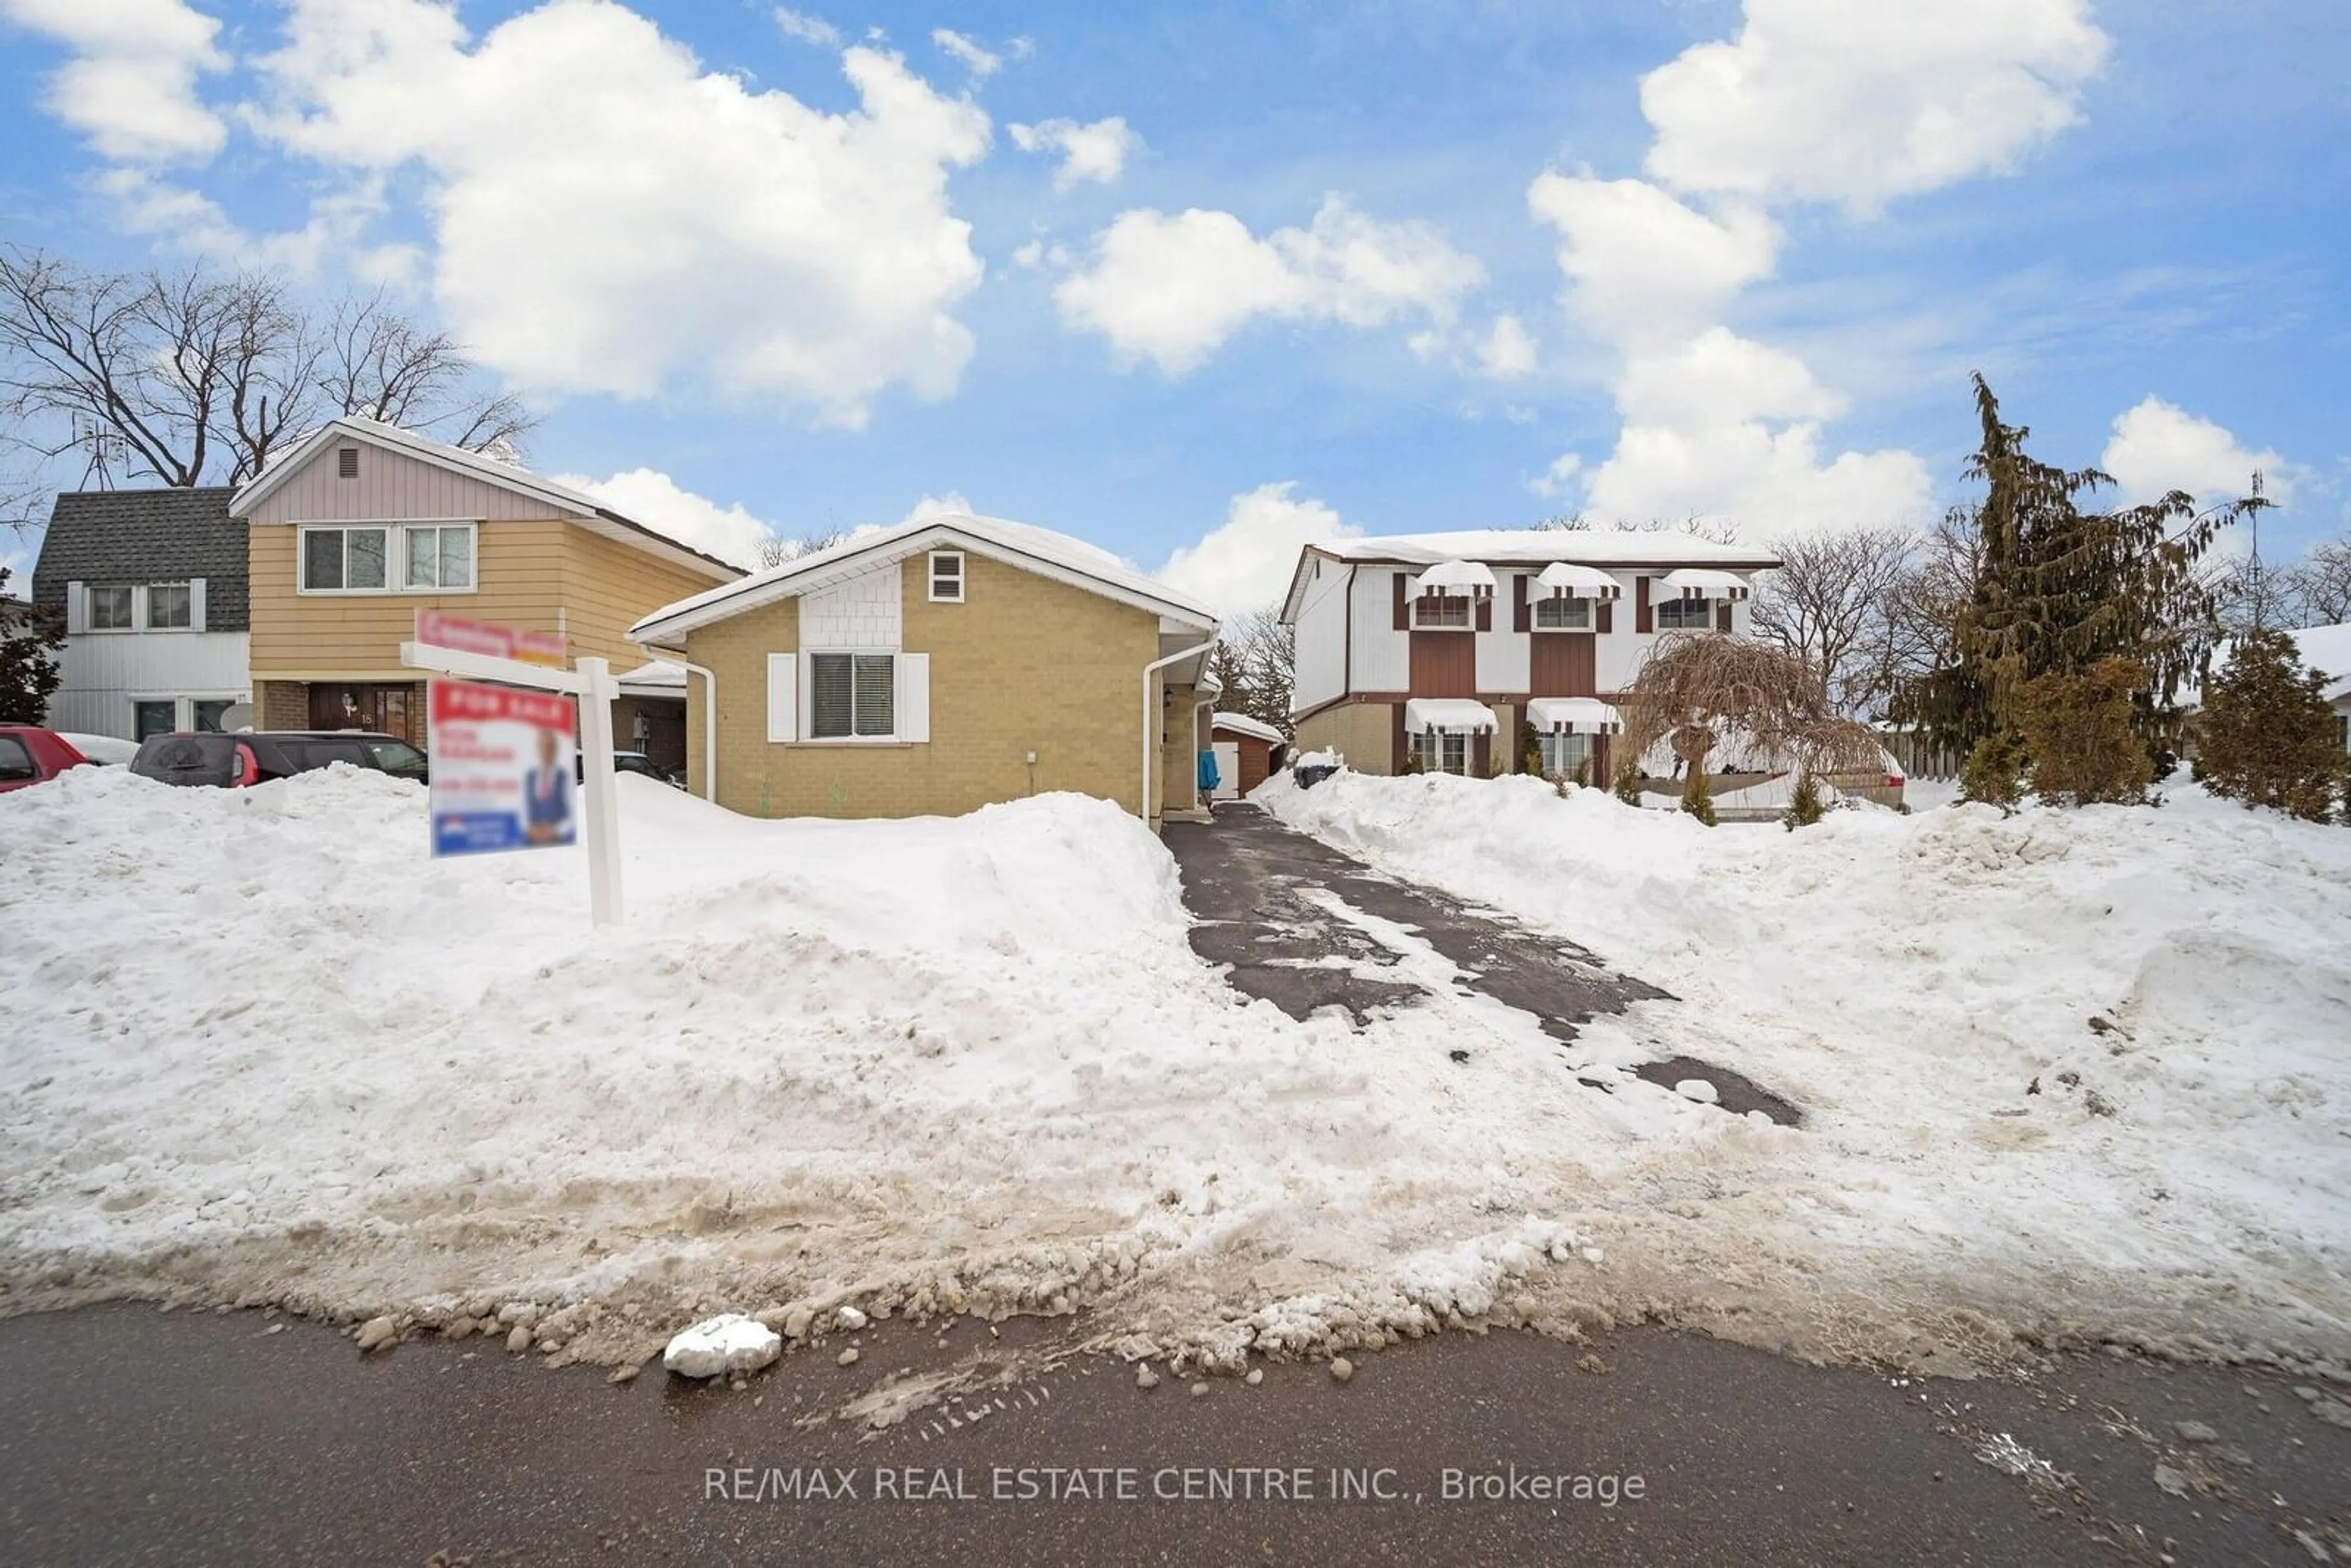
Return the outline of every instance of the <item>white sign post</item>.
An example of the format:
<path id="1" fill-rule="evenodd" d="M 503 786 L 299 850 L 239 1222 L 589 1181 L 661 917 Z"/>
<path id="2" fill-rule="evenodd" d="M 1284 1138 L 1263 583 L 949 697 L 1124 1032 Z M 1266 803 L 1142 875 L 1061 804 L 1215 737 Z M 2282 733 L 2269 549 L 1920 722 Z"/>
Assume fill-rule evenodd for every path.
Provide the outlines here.
<path id="1" fill-rule="evenodd" d="M 623 916 L 611 703 L 621 694 L 606 660 L 583 656 L 571 672 L 545 664 L 406 641 L 400 649 L 402 666 L 435 671 L 458 677 L 572 695 L 579 699 L 581 729 L 582 784 L 592 919 L 599 925 L 618 924 Z"/>

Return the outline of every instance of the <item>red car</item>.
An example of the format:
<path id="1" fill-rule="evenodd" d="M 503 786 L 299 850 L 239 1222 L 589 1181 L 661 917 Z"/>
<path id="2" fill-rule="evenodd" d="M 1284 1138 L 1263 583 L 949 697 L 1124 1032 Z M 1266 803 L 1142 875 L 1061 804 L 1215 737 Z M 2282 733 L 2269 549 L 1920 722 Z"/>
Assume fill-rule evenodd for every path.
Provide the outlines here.
<path id="1" fill-rule="evenodd" d="M 16 724 L 0 724 L 0 794 L 47 780 L 72 767 L 88 765 L 90 759 L 57 733 L 43 727 Z"/>

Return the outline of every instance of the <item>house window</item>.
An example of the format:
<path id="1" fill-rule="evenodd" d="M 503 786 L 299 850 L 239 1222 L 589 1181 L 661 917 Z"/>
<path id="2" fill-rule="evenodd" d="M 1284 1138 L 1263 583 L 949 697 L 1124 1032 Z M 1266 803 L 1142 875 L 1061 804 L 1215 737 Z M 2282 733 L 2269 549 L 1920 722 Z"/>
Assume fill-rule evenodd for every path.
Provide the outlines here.
<path id="1" fill-rule="evenodd" d="M 1414 626 L 1420 629 L 1468 629 L 1471 625 L 1471 600 L 1467 596 L 1431 595 L 1419 596 L 1415 601 Z"/>
<path id="2" fill-rule="evenodd" d="M 175 729 L 177 705 L 176 699 L 138 701 L 134 705 L 134 738 L 142 742 L 153 736 L 170 733 Z"/>
<path id="3" fill-rule="evenodd" d="M 1413 750 L 1424 772 L 1443 772 L 1467 776 L 1469 752 L 1468 734 L 1462 732 L 1424 731 L 1413 737 Z"/>
<path id="4" fill-rule="evenodd" d="M 200 732 L 217 733 L 223 729 L 223 722 L 228 710 L 235 705 L 228 699 L 204 699 L 193 702 L 193 728 Z"/>
<path id="5" fill-rule="evenodd" d="M 959 603 L 965 601 L 965 557 L 960 551 L 939 551 L 929 554 L 929 598 L 932 601 Z"/>
<path id="6" fill-rule="evenodd" d="M 1713 629 L 1714 614 L 1711 601 L 1705 599 L 1667 598 L 1660 601 L 1653 606 L 1656 629 L 1660 632 L 1680 630 L 1701 631 Z"/>
<path id="7" fill-rule="evenodd" d="M 388 529 L 381 526 L 340 528 L 307 528 L 302 530 L 303 554 L 302 588 L 308 591 L 381 591 L 388 586 L 386 574 Z"/>
<path id="8" fill-rule="evenodd" d="M 404 582 L 409 589 L 470 589 L 474 587 L 474 529 L 471 524 L 434 527 L 413 527 L 404 529 L 406 565 Z"/>
<path id="9" fill-rule="evenodd" d="M 133 630 L 133 588 L 127 585 L 93 585 L 87 588 L 87 627 L 91 631 Z"/>
<path id="10" fill-rule="evenodd" d="M 147 590 L 147 630 L 188 629 L 191 624 L 191 596 L 188 583 L 151 585 Z"/>
<path id="11" fill-rule="evenodd" d="M 815 739 L 889 738 L 894 735 L 894 655 L 883 653 L 816 653 L 810 655 L 810 737 Z"/>
<path id="12" fill-rule="evenodd" d="M 1542 772 L 1546 778 L 1573 779 L 1590 758 L 1592 737 L 1581 734 L 1541 733 L 1537 737 Z"/>
<path id="13" fill-rule="evenodd" d="M 1584 631 L 1592 630 L 1592 601 L 1579 598 L 1547 598 L 1534 601 L 1533 624 L 1537 629 Z"/>

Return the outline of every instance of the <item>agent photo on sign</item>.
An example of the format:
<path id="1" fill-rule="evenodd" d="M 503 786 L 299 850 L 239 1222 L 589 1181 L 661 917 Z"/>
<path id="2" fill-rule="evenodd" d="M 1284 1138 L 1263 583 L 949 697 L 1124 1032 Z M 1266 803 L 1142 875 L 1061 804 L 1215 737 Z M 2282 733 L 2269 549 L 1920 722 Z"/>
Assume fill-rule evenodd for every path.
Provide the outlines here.
<path id="1" fill-rule="evenodd" d="M 561 765 L 558 735 L 552 730 L 541 729 L 538 737 L 538 766 L 527 771 L 525 782 L 525 840 L 531 844 L 557 844 L 572 841 L 573 818 L 571 807 L 572 770 Z"/>

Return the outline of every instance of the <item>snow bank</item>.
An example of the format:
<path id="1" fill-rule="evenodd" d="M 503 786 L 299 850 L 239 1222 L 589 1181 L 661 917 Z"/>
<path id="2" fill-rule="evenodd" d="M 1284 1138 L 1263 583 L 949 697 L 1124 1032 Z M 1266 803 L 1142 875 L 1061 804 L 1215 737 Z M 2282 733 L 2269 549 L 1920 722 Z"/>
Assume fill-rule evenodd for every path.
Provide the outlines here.
<path id="1" fill-rule="evenodd" d="M 1590 1029 L 1565 1051 L 1530 1018 L 1479 995 L 1422 938 L 1349 915 L 1430 998 L 1356 1028 L 1243 1000 L 1191 952 L 1175 864 L 1157 841 L 1105 801 L 1050 795 L 945 821 L 755 821 L 622 778 L 629 924 L 592 929 L 579 851 L 430 861 L 423 793 L 383 776 L 336 768 L 245 791 L 172 789 L 114 769 L 80 769 L 0 804 L 0 1311 L 118 1294 L 278 1302 L 356 1322 L 386 1312 L 431 1329 L 535 1322 L 553 1358 L 644 1362 L 681 1326 L 727 1309 L 803 1328 L 893 1312 L 1093 1311 L 1102 1333 L 1218 1367 L 1254 1353 L 1328 1352 L 1479 1320 L 1575 1326 L 1655 1313 L 1803 1351 L 1909 1360 L 1999 1352 L 2005 1327 L 2339 1353 L 2345 1336 L 2346 964 L 2351 837 L 2183 800 L 2159 812 L 1844 814 L 1807 833 L 1719 829 L 1516 781 L 1276 779 L 1259 798 L 1349 848 L 1573 936 L 1681 998 Z M 1803 1129 L 1774 1127 L 1632 1079 L 1604 1094 L 1575 1077 L 1679 1052 L 1739 1069 L 1807 1109 Z"/>
<path id="2" fill-rule="evenodd" d="M 1561 796 L 1539 781 L 1338 776 L 1305 793 L 1279 779 L 1254 798 L 1287 820 L 1380 865 L 1556 931 L 1677 996 L 1585 1031 L 1596 1048 L 1642 1061 L 1687 1054 L 1740 1071 L 1807 1109 L 1803 1135 L 1715 1167 L 1704 1209 L 1711 1228 L 1748 1230 L 1761 1255 L 1736 1260 L 1765 1297 L 1775 1268 L 1818 1294 L 1833 1281 L 1895 1308 L 1943 1302 L 2053 1333 L 2138 1333 L 2163 1342 L 2343 1347 L 2351 1308 L 2351 832 L 2244 810 L 2189 787 L 2157 810 L 1844 811 L 1793 835 L 1771 824 L 1707 829 L 1681 814 L 1631 810 L 1597 789 Z M 1665 1277 L 1718 1252 L 1712 1234 L 1685 1247 L 1650 1226 L 1646 1251 Z"/>

